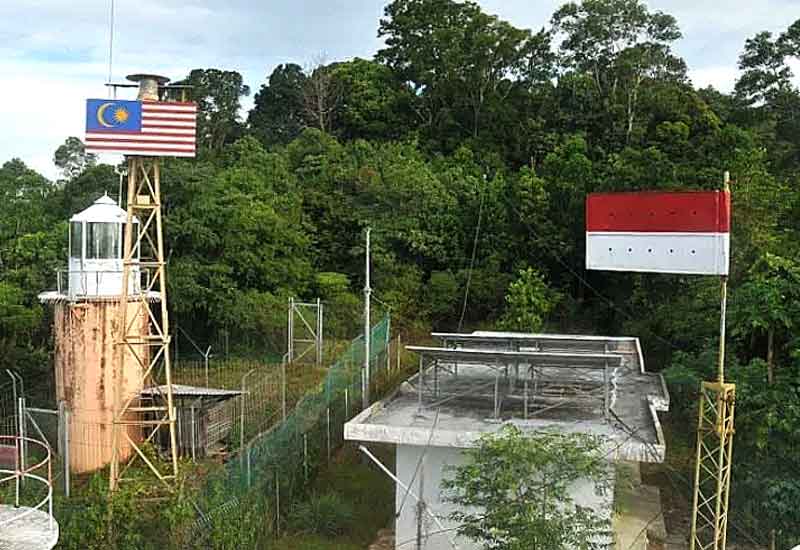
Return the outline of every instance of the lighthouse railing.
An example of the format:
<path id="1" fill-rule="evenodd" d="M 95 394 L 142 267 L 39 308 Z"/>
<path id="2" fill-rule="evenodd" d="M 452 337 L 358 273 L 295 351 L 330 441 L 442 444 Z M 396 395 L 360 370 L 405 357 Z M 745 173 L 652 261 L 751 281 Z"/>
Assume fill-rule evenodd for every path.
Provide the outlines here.
<path id="1" fill-rule="evenodd" d="M 0 464 L 0 490 L 7 483 L 14 483 L 14 507 L 21 511 L 5 520 L 0 520 L 0 531 L 17 522 L 47 507 L 48 523 L 48 529 L 52 530 L 56 528 L 53 516 L 52 461 L 52 454 L 49 445 L 35 439 L 18 435 L 0 435 L 0 448 L 14 449 L 14 469 L 9 469 Z M 31 506 L 23 506 L 24 502 L 21 491 L 23 485 L 26 480 L 31 480 L 46 488 L 46 495 Z M 41 449 L 44 453 L 44 458 L 29 467 L 23 458 L 23 450 L 26 446 Z"/>
<path id="2" fill-rule="evenodd" d="M 57 270 L 57 293 L 63 295 L 68 295 L 72 298 L 111 296 L 121 295 L 123 270 Z M 128 294 L 136 294 L 150 287 L 151 273 L 147 270 L 141 270 L 134 266 Z"/>

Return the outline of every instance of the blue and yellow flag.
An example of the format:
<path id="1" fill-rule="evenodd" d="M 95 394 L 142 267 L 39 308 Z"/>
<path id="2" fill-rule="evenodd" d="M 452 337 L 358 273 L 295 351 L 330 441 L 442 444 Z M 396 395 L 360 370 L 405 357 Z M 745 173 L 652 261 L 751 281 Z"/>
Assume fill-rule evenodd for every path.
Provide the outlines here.
<path id="1" fill-rule="evenodd" d="M 141 132 L 142 106 L 140 101 L 88 99 L 86 113 L 86 132 Z"/>

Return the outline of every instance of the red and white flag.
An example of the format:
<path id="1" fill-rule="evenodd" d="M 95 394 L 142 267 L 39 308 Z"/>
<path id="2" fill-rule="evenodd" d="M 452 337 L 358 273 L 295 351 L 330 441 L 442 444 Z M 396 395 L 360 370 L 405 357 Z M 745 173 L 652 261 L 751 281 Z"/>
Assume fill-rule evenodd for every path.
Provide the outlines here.
<path id="1" fill-rule="evenodd" d="M 726 191 L 704 192 L 658 192 L 596 193 L 588 195 L 586 203 L 586 268 L 594 270 L 602 270 L 694 274 L 727 275 L 729 270 L 730 250 L 730 193 Z"/>

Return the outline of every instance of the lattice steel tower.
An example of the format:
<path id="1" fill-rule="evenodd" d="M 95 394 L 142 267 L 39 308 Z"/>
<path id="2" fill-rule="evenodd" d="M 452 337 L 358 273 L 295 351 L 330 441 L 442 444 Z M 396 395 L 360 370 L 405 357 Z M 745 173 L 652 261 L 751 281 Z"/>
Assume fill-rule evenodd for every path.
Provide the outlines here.
<path id="1" fill-rule="evenodd" d="M 133 357 L 145 387 L 153 387 L 152 396 L 122 395 L 122 384 L 117 384 L 113 425 L 113 449 L 110 473 L 110 489 L 115 491 L 131 464 L 140 459 L 155 476 L 169 488 L 178 471 L 176 432 L 176 417 L 173 399 L 169 325 L 163 228 L 160 171 L 160 157 L 128 154 L 127 215 L 124 236 L 122 304 L 135 304 L 128 307 L 120 307 L 118 321 L 121 328 L 118 349 L 119 365 L 127 357 Z M 159 91 L 169 79 L 153 75 L 132 75 L 127 78 L 139 84 L 138 100 L 144 105 L 159 101 Z M 155 441 L 165 448 L 169 465 L 165 467 L 146 452 L 145 447 Z M 135 322 L 141 318 L 148 319 L 149 323 Z M 137 278 L 142 284 L 132 285 Z"/>

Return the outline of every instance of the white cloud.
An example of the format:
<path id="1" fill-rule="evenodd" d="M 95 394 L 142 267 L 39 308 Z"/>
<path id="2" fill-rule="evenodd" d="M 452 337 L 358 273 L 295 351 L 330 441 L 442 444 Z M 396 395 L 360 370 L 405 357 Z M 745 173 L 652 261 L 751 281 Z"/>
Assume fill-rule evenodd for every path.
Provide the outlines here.
<path id="1" fill-rule="evenodd" d="M 734 66 L 724 65 L 726 66 L 715 66 L 693 69 L 689 69 L 689 76 L 694 86 L 698 88 L 704 88 L 708 86 L 712 86 L 719 91 L 729 93 L 733 91 L 736 80 L 739 74 L 738 69 Z"/>
<path id="2" fill-rule="evenodd" d="M 285 62 L 305 64 L 322 51 L 332 60 L 371 56 L 382 44 L 376 33 L 387 0 L 308 0 L 301 2 L 286 0 L 117 0 L 114 58 L 114 80 L 132 72 L 158 72 L 178 79 L 195 67 L 216 67 L 240 71 L 254 94 L 275 65 Z M 108 0 L 0 0 L 0 129 L 0 163 L 15 156 L 51 177 L 57 175 L 50 159 L 56 147 L 69 135 L 82 135 L 85 97 L 106 97 L 108 26 Z M 723 7 L 718 3 L 693 0 L 648 0 L 649 7 L 675 15 L 685 35 L 675 48 L 687 61 L 695 86 L 711 85 L 730 92 L 737 75 L 736 62 L 746 38 L 762 30 L 781 32 L 798 17 L 796 0 L 728 0 Z M 548 25 L 551 15 L 565 0 L 478 0 L 484 8 L 519 27 L 537 29 Z M 800 62 L 793 68 L 800 74 Z M 252 97 L 243 103 L 251 106 Z"/>

